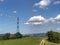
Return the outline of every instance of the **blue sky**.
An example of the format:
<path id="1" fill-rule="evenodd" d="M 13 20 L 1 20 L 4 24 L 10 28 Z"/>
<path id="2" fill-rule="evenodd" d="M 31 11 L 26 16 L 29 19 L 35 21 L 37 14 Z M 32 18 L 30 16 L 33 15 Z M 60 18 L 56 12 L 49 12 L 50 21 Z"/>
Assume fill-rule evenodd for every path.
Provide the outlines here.
<path id="1" fill-rule="evenodd" d="M 60 0 L 0 0 L 0 33 L 5 33 L 9 32 L 10 33 L 15 33 L 17 29 L 16 28 L 16 23 L 17 21 L 16 19 L 18 16 L 20 20 L 19 21 L 20 25 L 19 23 L 20 28 L 19 28 L 21 33 L 24 34 L 38 33 L 45 33 L 50 30 L 51 30 L 55 31 L 60 32 Z"/>

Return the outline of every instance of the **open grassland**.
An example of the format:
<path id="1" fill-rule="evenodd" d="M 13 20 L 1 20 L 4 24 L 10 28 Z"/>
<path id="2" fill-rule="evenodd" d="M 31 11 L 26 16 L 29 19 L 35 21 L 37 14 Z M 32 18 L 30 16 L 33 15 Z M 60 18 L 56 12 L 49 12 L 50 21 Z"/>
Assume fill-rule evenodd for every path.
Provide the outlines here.
<path id="1" fill-rule="evenodd" d="M 40 41 L 41 38 L 39 37 L 27 37 L 20 39 L 8 40 L 4 40 L 0 41 L 0 45 L 39 45 Z"/>
<path id="2" fill-rule="evenodd" d="M 43 39 L 44 38 L 36 37 L 26 37 L 24 38 L 19 39 L 15 39 L 11 40 L 13 39 L 9 40 L 0 40 L 0 45 L 40 45 L 40 43 Z M 46 40 L 45 41 L 45 45 L 60 45 L 60 44 L 53 43 Z"/>

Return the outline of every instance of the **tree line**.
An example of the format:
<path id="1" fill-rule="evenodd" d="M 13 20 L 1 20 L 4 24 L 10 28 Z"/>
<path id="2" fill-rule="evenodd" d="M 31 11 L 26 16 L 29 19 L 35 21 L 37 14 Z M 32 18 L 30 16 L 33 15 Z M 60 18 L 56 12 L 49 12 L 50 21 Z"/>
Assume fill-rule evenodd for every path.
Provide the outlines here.
<path id="1" fill-rule="evenodd" d="M 14 34 L 6 33 L 0 36 L 0 40 L 4 40 L 15 39 L 22 38 L 24 36 L 20 33 L 18 32 Z"/>

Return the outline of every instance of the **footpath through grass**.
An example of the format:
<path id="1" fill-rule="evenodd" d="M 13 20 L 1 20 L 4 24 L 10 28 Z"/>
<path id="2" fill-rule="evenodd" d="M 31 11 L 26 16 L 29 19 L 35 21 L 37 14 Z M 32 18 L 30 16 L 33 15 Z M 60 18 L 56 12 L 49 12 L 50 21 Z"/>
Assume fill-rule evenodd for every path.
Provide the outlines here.
<path id="1" fill-rule="evenodd" d="M 20 39 L 8 40 L 4 40 L 0 41 L 0 45 L 39 45 L 40 41 L 40 37 L 27 37 Z"/>

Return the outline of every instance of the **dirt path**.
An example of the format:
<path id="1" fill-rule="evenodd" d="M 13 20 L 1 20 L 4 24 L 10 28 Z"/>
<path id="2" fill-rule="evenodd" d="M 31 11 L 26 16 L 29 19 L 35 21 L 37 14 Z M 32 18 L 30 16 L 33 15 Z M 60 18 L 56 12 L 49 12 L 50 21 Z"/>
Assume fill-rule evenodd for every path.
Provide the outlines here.
<path id="1" fill-rule="evenodd" d="M 45 41 L 44 39 L 43 39 L 40 44 L 40 45 L 44 45 Z"/>

